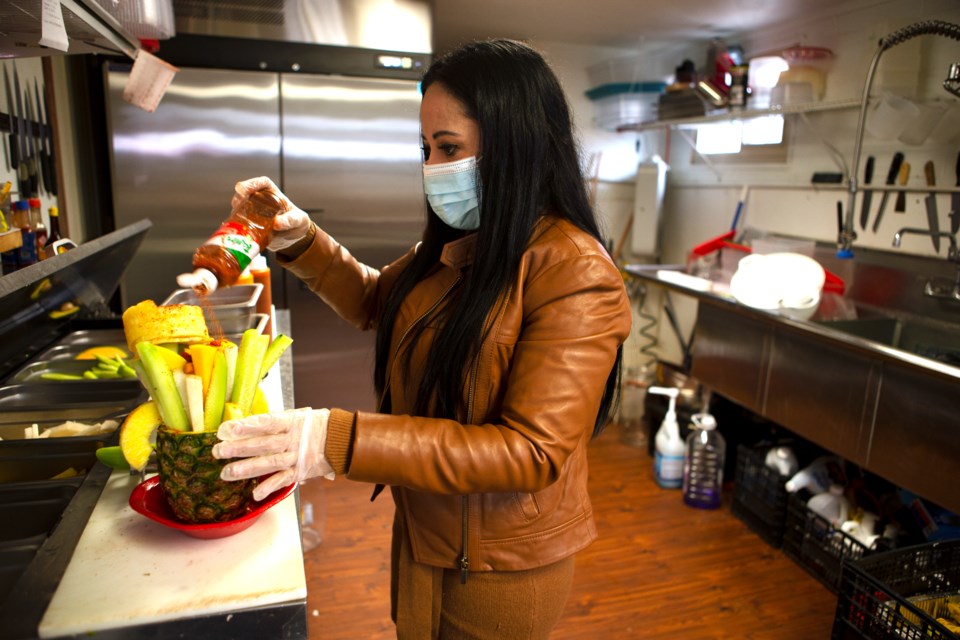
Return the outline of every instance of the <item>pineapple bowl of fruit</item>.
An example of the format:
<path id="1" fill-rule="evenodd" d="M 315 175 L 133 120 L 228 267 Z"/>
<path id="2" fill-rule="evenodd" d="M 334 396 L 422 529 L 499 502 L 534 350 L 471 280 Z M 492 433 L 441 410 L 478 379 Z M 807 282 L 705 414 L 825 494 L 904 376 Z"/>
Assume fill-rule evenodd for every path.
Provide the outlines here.
<path id="1" fill-rule="evenodd" d="M 250 510 L 256 480 L 222 481 L 219 472 L 230 461 L 213 458 L 212 448 L 218 442 L 217 431 L 223 421 L 269 411 L 268 405 L 259 383 L 293 341 L 282 333 L 272 339 L 252 328 L 242 335 L 239 345 L 226 340 L 210 339 L 201 307 L 189 305 L 158 306 L 148 300 L 127 309 L 123 315 L 124 332 L 131 352 L 136 356 L 129 362 L 149 394 L 150 400 L 135 408 L 122 423 L 120 429 L 120 451 L 131 468 L 143 471 L 155 450 L 158 474 L 157 484 L 170 511 L 179 521 L 188 524 L 224 523 L 239 518 Z"/>

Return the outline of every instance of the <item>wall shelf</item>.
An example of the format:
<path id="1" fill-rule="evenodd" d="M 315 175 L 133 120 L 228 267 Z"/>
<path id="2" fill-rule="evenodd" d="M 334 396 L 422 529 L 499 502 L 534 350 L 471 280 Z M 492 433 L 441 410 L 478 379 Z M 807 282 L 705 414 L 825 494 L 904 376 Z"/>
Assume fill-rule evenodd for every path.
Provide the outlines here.
<path id="1" fill-rule="evenodd" d="M 636 124 L 624 125 L 617 128 L 618 133 L 632 131 L 637 132 L 669 128 L 693 128 L 699 125 L 720 122 L 748 119 L 772 115 L 786 115 L 839 110 L 858 108 L 860 104 L 860 100 L 844 100 L 842 101 L 831 101 L 778 106 L 764 109 L 748 109 L 732 111 L 728 110 L 721 113 L 714 113 L 701 116 L 644 122 Z"/>

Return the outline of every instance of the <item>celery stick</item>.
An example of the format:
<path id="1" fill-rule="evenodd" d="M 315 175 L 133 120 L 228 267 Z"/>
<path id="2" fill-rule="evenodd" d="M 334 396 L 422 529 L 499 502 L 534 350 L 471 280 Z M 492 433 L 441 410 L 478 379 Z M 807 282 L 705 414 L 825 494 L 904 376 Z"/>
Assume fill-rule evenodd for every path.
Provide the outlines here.
<path id="1" fill-rule="evenodd" d="M 210 383 L 204 402 L 204 431 L 215 431 L 219 426 L 222 420 L 227 388 L 227 360 L 222 351 L 215 354 Z"/>
<path id="2" fill-rule="evenodd" d="M 261 367 L 260 376 L 261 381 L 265 377 L 269 371 L 291 344 L 293 340 L 284 334 L 278 334 L 270 344 L 265 353 Z"/>
<path id="3" fill-rule="evenodd" d="M 189 427 L 189 419 L 175 382 L 173 373 L 167 365 L 163 358 L 157 351 L 158 347 L 146 342 L 137 343 L 137 349 L 143 369 L 149 379 L 155 393 L 154 399 L 158 406 L 164 424 L 173 430 L 186 431 Z"/>
<path id="4" fill-rule="evenodd" d="M 203 384 L 201 376 L 194 374 L 185 374 L 185 384 L 187 399 L 187 404 L 191 425 L 192 431 L 196 432 L 204 430 L 204 409 Z"/>
<path id="5" fill-rule="evenodd" d="M 270 340 L 268 336 L 260 334 L 254 329 L 249 329 L 243 333 L 239 350 L 234 383 L 231 397 L 231 401 L 238 405 L 245 414 L 249 413 L 256 389 L 259 383 L 262 362 Z"/>

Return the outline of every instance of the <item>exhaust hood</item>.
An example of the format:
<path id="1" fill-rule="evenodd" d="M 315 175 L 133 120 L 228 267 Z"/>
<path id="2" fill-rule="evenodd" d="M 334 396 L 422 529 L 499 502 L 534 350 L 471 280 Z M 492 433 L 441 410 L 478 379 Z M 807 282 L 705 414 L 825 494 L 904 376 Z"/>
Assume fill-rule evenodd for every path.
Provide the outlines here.
<path id="1" fill-rule="evenodd" d="M 317 44 L 386 51 L 428 53 L 432 52 L 432 29 L 430 0 L 173 0 L 176 33 L 309 44 Z M 0 4 L 0 58 L 31 57 L 51 55 L 96 53 L 121 54 L 133 58 L 140 47 L 139 39 L 100 3 L 109 7 L 111 0 L 60 0 L 70 50 L 66 52 L 39 46 L 43 0 L 7 0 Z"/>
<path id="2" fill-rule="evenodd" d="M 124 54 L 132 58 L 140 46 L 138 39 L 130 33 L 112 16 L 92 0 L 60 0 L 64 24 L 69 42 L 68 52 L 40 46 L 42 5 L 44 0 L 9 0 L 0 4 L 0 58 L 31 57 L 54 55 L 96 53 Z"/>
<path id="3" fill-rule="evenodd" d="M 425 53 L 432 52 L 431 7 L 429 0 L 173 0 L 177 34 L 186 34 L 269 40 L 273 41 L 353 47 L 364 49 Z"/>

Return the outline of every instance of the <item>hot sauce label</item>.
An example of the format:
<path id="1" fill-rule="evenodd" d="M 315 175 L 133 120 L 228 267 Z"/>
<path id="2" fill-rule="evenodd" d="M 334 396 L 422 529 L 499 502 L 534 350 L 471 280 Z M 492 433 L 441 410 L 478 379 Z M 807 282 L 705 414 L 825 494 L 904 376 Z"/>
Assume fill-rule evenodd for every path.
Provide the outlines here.
<path id="1" fill-rule="evenodd" d="M 260 248 L 244 225 L 233 222 L 224 222 L 205 244 L 222 246 L 234 256 L 238 263 L 240 272 L 243 272 L 260 252 Z"/>

